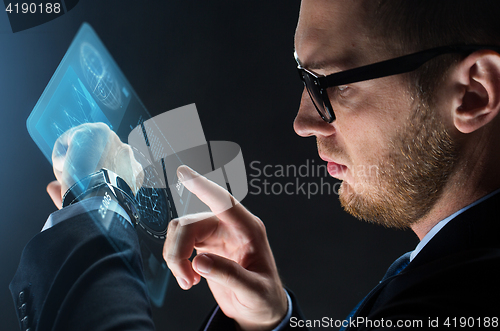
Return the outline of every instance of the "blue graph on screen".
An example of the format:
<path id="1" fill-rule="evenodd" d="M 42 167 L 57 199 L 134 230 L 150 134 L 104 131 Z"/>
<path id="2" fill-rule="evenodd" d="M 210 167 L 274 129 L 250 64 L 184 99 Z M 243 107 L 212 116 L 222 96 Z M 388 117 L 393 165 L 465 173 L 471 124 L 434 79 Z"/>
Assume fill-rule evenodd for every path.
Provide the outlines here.
<path id="1" fill-rule="evenodd" d="M 130 131 L 137 127 L 141 128 L 144 120 L 151 119 L 150 115 L 117 65 L 90 25 L 84 22 L 78 32 L 27 120 L 27 127 L 31 136 L 49 162 L 51 162 L 54 145 L 58 138 L 70 129 L 85 123 L 105 123 L 114 131 L 123 142 L 127 142 Z M 163 163 L 159 165 L 147 162 L 149 155 L 139 154 L 133 157 L 144 159 L 144 182 L 136 196 L 141 214 L 140 226 L 136 227 L 140 240 L 142 257 L 144 262 L 144 275 L 152 303 L 159 307 L 163 304 L 170 272 L 162 258 L 162 245 L 156 245 L 164 240 L 168 222 L 177 215 L 174 202 L 168 190 L 168 183 Z M 147 140 L 145 132 L 141 131 L 142 138 Z"/>
<path id="2" fill-rule="evenodd" d="M 101 122 L 105 123 L 113 129 L 111 124 L 76 74 L 72 67 L 69 66 L 58 86 L 49 103 L 36 126 L 37 129 L 49 146 L 53 146 L 59 136 L 71 128 L 84 123 L 90 123 Z"/>
<path id="3" fill-rule="evenodd" d="M 88 83 L 93 93 L 104 105 L 113 110 L 119 109 L 122 105 L 120 90 L 118 84 L 111 71 L 108 65 L 103 59 L 97 50 L 91 45 L 91 44 L 84 42 L 80 48 L 80 62 Z"/>

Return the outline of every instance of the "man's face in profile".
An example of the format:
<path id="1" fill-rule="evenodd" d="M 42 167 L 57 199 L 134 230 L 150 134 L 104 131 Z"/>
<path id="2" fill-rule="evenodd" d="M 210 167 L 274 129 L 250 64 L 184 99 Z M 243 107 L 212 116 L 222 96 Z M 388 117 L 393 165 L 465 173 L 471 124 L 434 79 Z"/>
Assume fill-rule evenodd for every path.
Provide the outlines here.
<path id="1" fill-rule="evenodd" d="M 302 136 L 316 136 L 320 157 L 327 161 L 330 175 L 343 180 L 340 192 L 340 201 L 348 212 L 359 218 L 392 227 L 406 228 L 426 215 L 432 208 L 452 174 L 457 157 L 457 147 L 447 131 L 446 119 L 437 108 L 422 101 L 405 75 L 396 75 L 328 89 L 328 95 L 337 119 L 330 124 L 323 121 L 317 112 L 306 91 L 304 91 L 298 115 L 294 124 L 295 131 Z M 295 44 L 297 55 L 303 66 L 317 74 L 325 75 L 396 57 L 384 50 L 382 36 L 373 35 L 364 17 L 370 13 L 365 12 L 361 1 L 303 0 L 295 39 Z"/>

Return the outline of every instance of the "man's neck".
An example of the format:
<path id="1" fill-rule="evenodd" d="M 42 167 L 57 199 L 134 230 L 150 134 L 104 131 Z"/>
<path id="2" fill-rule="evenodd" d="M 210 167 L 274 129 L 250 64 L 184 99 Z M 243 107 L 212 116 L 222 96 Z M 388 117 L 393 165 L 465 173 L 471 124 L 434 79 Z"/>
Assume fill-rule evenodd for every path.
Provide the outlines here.
<path id="1" fill-rule="evenodd" d="M 436 203 L 429 213 L 416 223 L 411 226 L 412 229 L 421 241 L 429 231 L 438 223 L 442 220 L 477 200 L 482 197 L 478 197 L 477 199 L 471 199 L 463 200 L 460 202 L 456 201 L 453 203 L 446 202 L 443 198 L 437 203 Z"/>
<path id="2" fill-rule="evenodd" d="M 458 180 L 455 178 L 451 178 L 448 185 L 446 185 L 441 196 L 430 211 L 422 218 L 417 222 L 410 226 L 421 241 L 429 231 L 438 223 L 449 216 L 500 188 L 500 186 L 492 180 L 486 183 L 482 181 L 475 181 L 473 177 L 468 177 L 468 180 Z"/>
<path id="3" fill-rule="evenodd" d="M 411 226 L 412 230 L 416 233 L 420 240 L 438 223 L 458 211 L 500 188 L 500 175 L 498 171 L 498 164 L 500 164 L 500 155 L 497 151 L 497 147 L 500 143 L 500 135 L 497 128 L 500 123 L 500 118 L 497 123 L 491 125 L 487 131 L 486 129 L 467 135 L 461 135 L 460 146 L 460 153 L 461 157 L 457 164 L 453 175 L 451 175 L 440 196 L 431 210 L 422 218 Z"/>

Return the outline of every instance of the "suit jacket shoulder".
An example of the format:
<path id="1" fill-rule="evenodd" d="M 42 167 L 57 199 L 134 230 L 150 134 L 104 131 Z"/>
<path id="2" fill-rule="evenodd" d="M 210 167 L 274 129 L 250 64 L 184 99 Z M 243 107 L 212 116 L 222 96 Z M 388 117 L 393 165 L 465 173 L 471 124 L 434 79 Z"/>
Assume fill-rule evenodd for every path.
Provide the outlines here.
<path id="1" fill-rule="evenodd" d="M 438 318 L 441 328 L 447 318 L 490 318 L 497 317 L 500 310 L 500 286 L 498 280 L 500 276 L 500 240 L 498 236 L 500 229 L 500 195 L 498 194 L 464 212 L 451 221 L 442 229 L 435 236 L 400 274 L 384 282 L 372 296 L 357 315 L 373 320 L 388 319 L 395 320 L 422 320 L 426 326 L 430 319 Z"/>

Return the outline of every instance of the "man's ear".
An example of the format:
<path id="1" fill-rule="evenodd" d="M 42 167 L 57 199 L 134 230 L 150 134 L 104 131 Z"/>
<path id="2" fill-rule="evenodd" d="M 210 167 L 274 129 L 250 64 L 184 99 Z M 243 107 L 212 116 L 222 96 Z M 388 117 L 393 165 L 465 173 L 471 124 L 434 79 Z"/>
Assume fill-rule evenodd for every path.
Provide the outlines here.
<path id="1" fill-rule="evenodd" d="M 489 50 L 481 50 L 470 55 L 457 65 L 452 76 L 456 78 L 460 86 L 456 93 L 458 107 L 454 107 L 452 114 L 454 126 L 462 133 L 470 133 L 475 131 L 492 121 L 498 114 L 500 110 L 500 54 Z"/>

